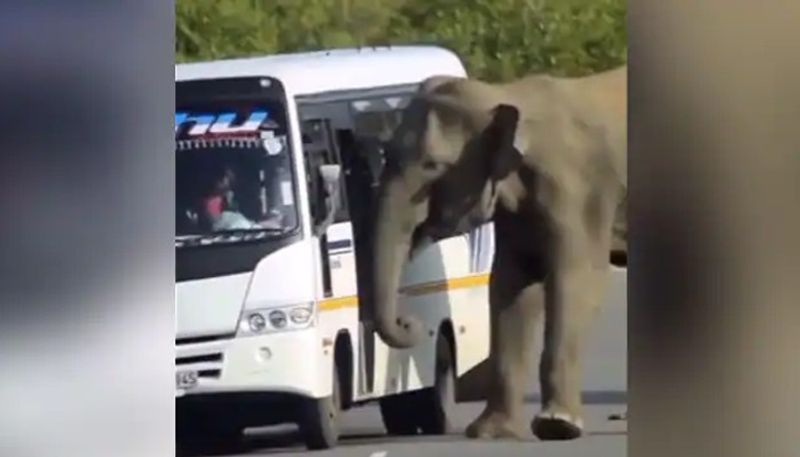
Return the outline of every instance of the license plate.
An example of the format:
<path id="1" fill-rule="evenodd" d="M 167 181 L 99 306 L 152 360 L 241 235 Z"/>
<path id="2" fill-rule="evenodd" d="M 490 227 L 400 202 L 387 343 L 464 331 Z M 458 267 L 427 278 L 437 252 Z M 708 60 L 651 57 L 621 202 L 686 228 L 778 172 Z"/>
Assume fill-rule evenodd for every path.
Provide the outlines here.
<path id="1" fill-rule="evenodd" d="M 188 389 L 193 387 L 197 384 L 198 376 L 197 371 L 179 371 L 176 375 L 176 387 L 179 389 Z"/>

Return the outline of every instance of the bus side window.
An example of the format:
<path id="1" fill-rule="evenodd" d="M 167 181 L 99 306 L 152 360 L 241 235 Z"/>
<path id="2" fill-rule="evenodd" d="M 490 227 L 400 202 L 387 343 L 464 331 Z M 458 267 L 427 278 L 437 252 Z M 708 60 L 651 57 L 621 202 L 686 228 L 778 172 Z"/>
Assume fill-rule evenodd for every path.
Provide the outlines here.
<path id="1" fill-rule="evenodd" d="M 388 141 L 391 137 L 394 130 L 400 123 L 402 116 L 401 111 L 396 109 L 381 111 L 372 111 L 357 113 L 354 116 L 355 133 L 360 136 L 373 137 L 383 142 Z"/>
<path id="2" fill-rule="evenodd" d="M 324 207 L 321 202 L 323 198 L 320 177 L 317 172 L 320 165 L 336 164 L 342 165 L 338 149 L 333 137 L 330 122 L 326 119 L 315 119 L 304 121 L 301 125 L 304 153 L 306 159 L 311 211 L 317 224 L 324 216 L 321 212 Z M 333 222 L 337 223 L 349 220 L 349 215 L 344 182 L 342 180 L 339 195 L 339 202 L 338 209 Z"/>

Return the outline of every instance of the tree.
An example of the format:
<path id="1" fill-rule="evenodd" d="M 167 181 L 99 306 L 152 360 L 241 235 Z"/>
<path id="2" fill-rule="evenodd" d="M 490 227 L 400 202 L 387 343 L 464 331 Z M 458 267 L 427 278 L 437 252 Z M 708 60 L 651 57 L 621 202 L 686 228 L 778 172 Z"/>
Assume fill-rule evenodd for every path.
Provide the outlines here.
<path id="1" fill-rule="evenodd" d="M 578 75 L 614 67 L 626 61 L 627 45 L 624 0 L 277 0 L 269 1 L 247 0 L 178 0 L 176 4 L 176 56 L 180 62 L 340 47 L 395 44 L 436 43 L 452 49 L 462 57 L 471 75 L 491 81 L 507 80 L 528 73 L 545 71 L 557 74 Z"/>

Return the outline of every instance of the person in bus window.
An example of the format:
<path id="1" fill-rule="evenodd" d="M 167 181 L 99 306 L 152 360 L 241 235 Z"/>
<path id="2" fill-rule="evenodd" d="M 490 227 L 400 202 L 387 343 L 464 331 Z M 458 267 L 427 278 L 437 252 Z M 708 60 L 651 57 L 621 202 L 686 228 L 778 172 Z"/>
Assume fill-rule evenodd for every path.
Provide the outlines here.
<path id="1" fill-rule="evenodd" d="M 215 175 L 210 191 L 204 198 L 203 203 L 203 208 L 206 214 L 210 219 L 214 219 L 220 216 L 224 210 L 229 209 L 232 202 L 232 187 L 235 179 L 235 175 L 229 167 L 225 167 Z"/>
<path id="2" fill-rule="evenodd" d="M 266 220 L 259 223 L 251 220 L 240 212 L 234 198 L 233 187 L 236 177 L 231 167 L 224 167 L 214 181 L 211 191 L 203 201 L 203 210 L 213 232 L 221 231 L 249 229 L 271 228 L 278 229 L 282 226 L 273 220 Z"/>

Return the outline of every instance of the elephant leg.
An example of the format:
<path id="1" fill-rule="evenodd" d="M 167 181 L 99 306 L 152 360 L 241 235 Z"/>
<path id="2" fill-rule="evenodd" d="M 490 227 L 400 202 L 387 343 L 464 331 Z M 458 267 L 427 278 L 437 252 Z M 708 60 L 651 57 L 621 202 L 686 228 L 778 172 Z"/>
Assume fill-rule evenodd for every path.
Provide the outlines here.
<path id="1" fill-rule="evenodd" d="M 539 373 L 542 396 L 542 410 L 532 421 L 531 430 L 541 440 L 565 440 L 579 438 L 583 433 L 581 390 L 584 346 L 589 329 L 605 293 L 609 270 L 608 263 L 608 254 L 610 247 L 610 226 L 607 232 L 595 228 L 594 233 L 578 224 L 572 224 L 570 229 L 560 232 L 556 247 L 552 272 L 546 283 L 544 345 L 540 361 Z"/>
<path id="2" fill-rule="evenodd" d="M 491 375 L 485 410 L 466 428 L 466 435 L 471 438 L 519 438 L 523 436 L 524 424 L 521 415 L 525 395 L 526 379 L 530 366 L 536 322 L 541 316 L 544 306 L 544 287 L 542 282 L 532 283 L 529 275 L 521 268 L 509 259 L 498 257 L 490 282 L 490 331 L 491 335 L 489 360 Z"/>

